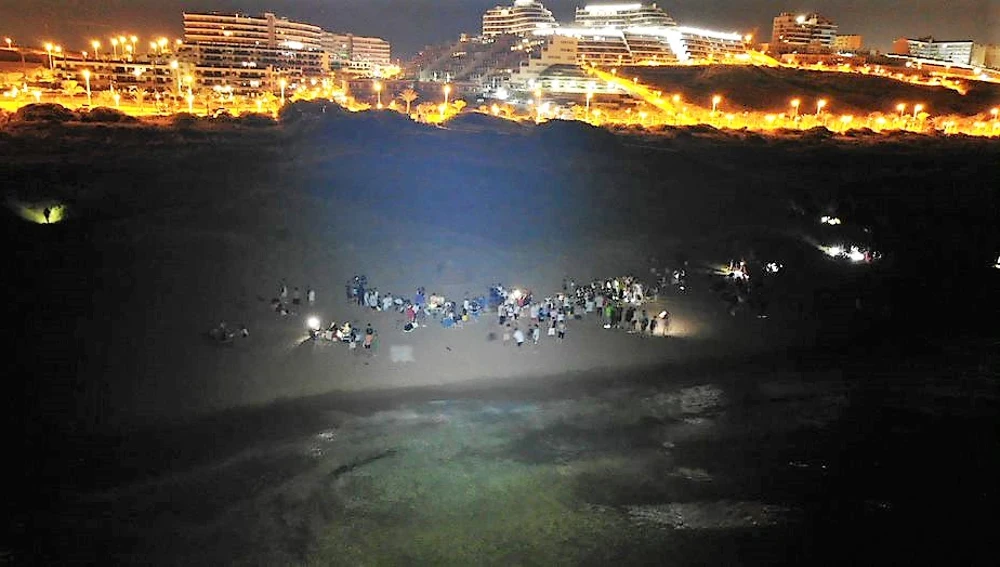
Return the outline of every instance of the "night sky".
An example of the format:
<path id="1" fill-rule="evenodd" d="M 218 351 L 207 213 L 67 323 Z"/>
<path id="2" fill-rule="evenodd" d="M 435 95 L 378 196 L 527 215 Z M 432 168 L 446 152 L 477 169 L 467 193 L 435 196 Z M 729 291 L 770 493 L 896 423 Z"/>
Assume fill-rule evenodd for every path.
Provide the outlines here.
<path id="1" fill-rule="evenodd" d="M 383 37 L 393 43 L 393 57 L 405 57 L 428 44 L 452 40 L 461 32 L 478 33 L 483 10 L 498 4 L 497 0 L 0 0 L 0 36 L 9 35 L 23 45 L 38 45 L 50 39 L 82 50 L 92 37 L 108 38 L 112 33 L 133 32 L 144 38 L 151 36 L 181 36 L 181 11 L 213 11 L 255 13 L 268 11 L 329 29 Z M 839 24 L 841 33 L 862 33 L 868 45 L 888 50 L 894 37 L 932 35 L 939 39 L 971 39 L 983 43 L 1000 43 L 1000 0 L 812 0 L 806 3 L 793 0 L 664 0 L 658 4 L 682 24 L 746 33 L 757 29 L 757 37 L 769 37 L 771 17 L 782 11 L 820 11 Z M 586 4 L 587 0 L 548 0 L 543 3 L 563 22 L 571 21 L 575 6 Z"/>

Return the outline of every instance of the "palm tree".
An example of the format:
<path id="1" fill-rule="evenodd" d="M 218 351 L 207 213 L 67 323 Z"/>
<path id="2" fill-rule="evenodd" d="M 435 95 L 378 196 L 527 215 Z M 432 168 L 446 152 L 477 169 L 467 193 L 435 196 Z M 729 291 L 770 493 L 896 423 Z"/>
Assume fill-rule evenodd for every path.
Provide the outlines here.
<path id="1" fill-rule="evenodd" d="M 410 116 L 411 103 L 417 100 L 419 96 L 412 88 L 408 88 L 401 93 L 400 97 L 406 104 L 406 114 Z"/>

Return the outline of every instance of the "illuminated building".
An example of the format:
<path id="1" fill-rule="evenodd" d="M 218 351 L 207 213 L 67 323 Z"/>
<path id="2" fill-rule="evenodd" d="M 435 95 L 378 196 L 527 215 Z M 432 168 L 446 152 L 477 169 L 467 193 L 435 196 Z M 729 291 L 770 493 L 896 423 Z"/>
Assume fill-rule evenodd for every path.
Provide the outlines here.
<path id="1" fill-rule="evenodd" d="M 548 29 L 557 26 L 552 13 L 539 2 L 532 0 L 514 0 L 514 4 L 510 6 L 497 6 L 485 12 L 483 16 L 482 36 L 491 37 L 510 34 L 515 35 L 526 35 L 541 29 Z"/>
<path id="2" fill-rule="evenodd" d="M 1000 44 L 974 44 L 971 59 L 971 65 L 978 67 L 984 67 L 992 69 L 1000 69 Z"/>
<path id="3" fill-rule="evenodd" d="M 576 8 L 575 25 L 579 26 L 599 28 L 609 27 L 618 29 L 639 26 L 672 26 L 676 25 L 673 19 L 655 4 L 630 3 L 632 4 L 593 4 Z"/>
<path id="4" fill-rule="evenodd" d="M 357 36 L 350 34 L 343 34 L 324 32 L 322 36 L 322 42 L 323 50 L 328 57 L 328 69 L 341 69 L 346 68 L 359 74 L 367 74 L 380 67 L 386 67 L 391 65 L 391 44 L 382 38 Z"/>
<path id="5" fill-rule="evenodd" d="M 972 60 L 973 44 L 972 40 L 954 41 L 938 41 L 931 37 L 918 38 L 920 39 L 900 38 L 893 42 L 893 54 L 911 56 L 915 58 L 945 62 L 963 65 L 969 65 Z"/>
<path id="6" fill-rule="evenodd" d="M 536 35 L 561 35 L 577 38 L 577 53 L 579 63 L 607 66 L 667 63 L 685 63 L 710 60 L 718 60 L 746 53 L 742 35 L 681 26 L 636 26 L 619 29 L 609 28 L 562 27 L 537 33 Z"/>
<path id="7" fill-rule="evenodd" d="M 839 52 L 856 52 L 861 50 L 863 46 L 863 39 L 861 35 L 855 34 L 838 34 L 834 39 L 834 49 Z"/>
<path id="8" fill-rule="evenodd" d="M 798 15 L 786 12 L 779 15 L 773 19 L 772 39 L 769 47 L 773 53 L 788 53 L 792 52 L 807 53 L 819 53 L 832 51 L 837 33 L 837 25 L 827 18 L 817 13 L 803 14 Z"/>
<path id="9" fill-rule="evenodd" d="M 305 78 L 320 76 L 325 72 L 321 38 L 322 30 L 318 26 L 290 21 L 269 13 L 256 17 L 234 14 L 202 13 L 184 13 L 184 44 L 178 55 L 179 59 L 193 67 L 196 86 L 200 88 L 227 89 L 240 93 L 266 91 L 277 92 L 282 78 L 287 86 L 294 86 Z"/>
<path id="10" fill-rule="evenodd" d="M 313 25 L 295 22 L 267 13 L 258 17 L 254 17 L 238 14 L 200 13 L 183 13 L 185 43 L 220 43 L 261 48 L 286 48 L 296 50 L 321 51 L 321 28 Z"/>

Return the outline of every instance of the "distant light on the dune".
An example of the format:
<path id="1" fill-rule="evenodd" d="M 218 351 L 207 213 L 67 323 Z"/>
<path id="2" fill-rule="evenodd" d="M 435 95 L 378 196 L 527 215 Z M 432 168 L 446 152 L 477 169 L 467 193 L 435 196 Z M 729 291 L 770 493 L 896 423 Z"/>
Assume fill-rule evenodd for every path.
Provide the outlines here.
<path id="1" fill-rule="evenodd" d="M 313 316 L 308 318 L 307 323 L 308 328 L 315 331 L 320 329 L 321 323 L 318 317 Z"/>
<path id="2" fill-rule="evenodd" d="M 62 221 L 66 219 L 66 206 L 61 204 L 29 204 L 12 201 L 8 201 L 8 207 L 15 212 L 18 216 L 27 221 L 38 224 L 54 224 Z"/>

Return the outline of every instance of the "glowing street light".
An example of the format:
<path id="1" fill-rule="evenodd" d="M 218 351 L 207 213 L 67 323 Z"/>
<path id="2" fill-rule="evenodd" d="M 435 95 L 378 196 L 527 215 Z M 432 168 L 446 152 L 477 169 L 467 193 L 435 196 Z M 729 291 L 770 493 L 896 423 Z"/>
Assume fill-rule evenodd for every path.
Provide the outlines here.
<path id="1" fill-rule="evenodd" d="M 113 99 L 115 104 L 115 106 L 117 109 L 120 105 L 120 101 L 121 97 L 119 93 L 115 92 L 113 95 Z"/>
<path id="2" fill-rule="evenodd" d="M 821 99 L 817 101 L 816 108 L 817 108 L 816 113 L 817 118 L 821 113 L 823 108 L 827 105 L 827 101 L 825 99 Z"/>
<path id="3" fill-rule="evenodd" d="M 495 103 L 491 106 L 491 111 L 494 116 L 498 116 L 500 112 L 500 107 Z"/>
<path id="4" fill-rule="evenodd" d="M 175 72 L 177 92 L 179 96 L 181 89 L 180 75 L 179 68 L 179 64 L 177 60 L 170 61 L 170 68 Z"/>
<path id="5" fill-rule="evenodd" d="M 444 100 L 444 104 L 447 105 L 449 101 L 449 96 L 452 90 L 451 85 L 446 83 L 443 88 Z"/>
<path id="6" fill-rule="evenodd" d="M 896 107 L 897 112 L 898 112 L 900 117 L 902 117 L 906 109 L 906 104 L 904 103 L 898 103 Z"/>
<path id="7" fill-rule="evenodd" d="M 52 55 L 53 49 L 54 47 L 52 43 L 46 43 L 44 46 L 46 51 L 48 55 L 50 66 L 50 70 L 54 69 L 54 65 Z"/>
<path id="8" fill-rule="evenodd" d="M 96 40 L 92 40 L 91 45 L 94 50 L 95 59 L 99 59 L 100 57 L 99 50 L 101 46 L 101 45 L 100 41 Z"/>
<path id="9" fill-rule="evenodd" d="M 790 104 L 793 110 L 793 118 L 797 118 L 799 109 L 801 103 L 800 99 L 797 98 L 790 100 Z"/>
<path id="10" fill-rule="evenodd" d="M 193 93 L 189 92 L 185 97 L 188 105 L 188 112 L 193 114 L 193 104 L 194 98 Z"/>
<path id="11" fill-rule="evenodd" d="M 82 70 L 82 75 L 85 80 L 87 96 L 88 100 L 88 107 L 92 105 L 92 98 L 90 78 L 91 78 L 91 72 L 87 69 Z"/>
<path id="12" fill-rule="evenodd" d="M 380 109 L 383 107 L 381 99 L 382 85 L 380 81 L 375 81 L 373 87 L 377 95 L 377 108 Z"/>
<path id="13" fill-rule="evenodd" d="M 722 100 L 722 97 L 719 95 L 714 95 L 712 99 L 712 110 L 713 114 L 716 112 L 719 104 Z"/>
<path id="14" fill-rule="evenodd" d="M 13 41 L 12 38 L 8 37 L 5 37 L 4 40 L 5 41 L 7 45 L 7 49 L 12 49 L 12 45 Z"/>
<path id="15" fill-rule="evenodd" d="M 678 94 L 676 94 L 672 96 L 672 102 L 675 104 L 679 104 L 681 101 L 681 96 Z"/>
<path id="16" fill-rule="evenodd" d="M 113 52 L 114 58 L 118 58 L 118 53 L 117 48 L 119 44 L 119 42 L 117 38 L 111 37 L 110 42 L 113 47 Z"/>
<path id="17" fill-rule="evenodd" d="M 287 85 L 287 80 L 284 78 L 280 78 L 279 84 L 281 91 L 281 96 L 280 100 L 281 102 L 281 106 L 285 106 L 285 92 Z"/>
<path id="18" fill-rule="evenodd" d="M 588 90 L 586 94 L 586 112 L 589 117 L 590 111 L 590 109 L 591 101 L 594 95 L 593 91 L 589 90 Z"/>
<path id="19" fill-rule="evenodd" d="M 915 119 L 919 116 L 918 115 L 924 108 L 925 107 L 921 104 L 916 104 L 913 109 L 913 116 Z"/>

